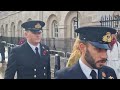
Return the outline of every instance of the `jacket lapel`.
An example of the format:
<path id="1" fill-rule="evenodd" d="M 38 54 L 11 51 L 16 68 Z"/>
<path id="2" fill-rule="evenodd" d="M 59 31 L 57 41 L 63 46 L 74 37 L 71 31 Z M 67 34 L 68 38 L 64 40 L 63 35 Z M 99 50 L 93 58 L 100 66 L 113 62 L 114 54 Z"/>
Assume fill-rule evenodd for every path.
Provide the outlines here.
<path id="1" fill-rule="evenodd" d="M 83 72 L 79 63 L 79 59 L 78 62 L 72 67 L 75 74 L 75 77 L 78 79 L 87 79 L 87 78 Z"/>
<path id="2" fill-rule="evenodd" d="M 26 51 L 28 54 L 31 54 L 32 57 L 34 55 L 35 57 L 35 53 L 26 41 L 25 46 L 27 48 Z M 31 55 L 29 55 L 29 56 L 30 56 Z"/>

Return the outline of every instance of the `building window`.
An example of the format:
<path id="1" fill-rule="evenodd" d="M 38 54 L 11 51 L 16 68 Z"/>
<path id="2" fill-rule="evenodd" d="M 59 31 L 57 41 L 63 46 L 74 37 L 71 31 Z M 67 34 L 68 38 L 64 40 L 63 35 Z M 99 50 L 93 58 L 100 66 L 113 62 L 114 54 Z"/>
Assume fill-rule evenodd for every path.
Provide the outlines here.
<path id="1" fill-rule="evenodd" d="M 15 37 L 15 26 L 14 22 L 12 22 L 11 27 L 11 37 Z"/>
<path id="2" fill-rule="evenodd" d="M 5 28 L 5 32 L 3 32 L 7 35 L 5 35 L 7 38 L 8 33 L 8 24 L 6 24 Z"/>
<path id="3" fill-rule="evenodd" d="M 53 26 L 52 24 L 53 28 L 53 38 L 58 38 L 58 24 L 56 20 L 54 21 L 53 22 Z"/>
<path id="4" fill-rule="evenodd" d="M 21 37 L 19 38 L 23 37 L 23 29 L 22 31 L 23 28 L 21 26 L 22 22 L 21 19 L 18 23 L 18 27 L 17 31 L 18 29 L 18 33 L 17 37 Z"/>

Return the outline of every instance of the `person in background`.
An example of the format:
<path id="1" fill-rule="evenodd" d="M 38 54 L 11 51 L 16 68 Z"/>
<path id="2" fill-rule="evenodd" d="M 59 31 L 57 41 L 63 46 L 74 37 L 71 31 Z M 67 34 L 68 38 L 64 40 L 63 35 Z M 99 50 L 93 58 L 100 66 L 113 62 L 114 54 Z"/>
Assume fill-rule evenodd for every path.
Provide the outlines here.
<path id="1" fill-rule="evenodd" d="M 114 68 L 115 71 L 117 75 L 117 78 L 120 79 L 120 68 L 119 70 L 120 66 L 120 44 L 117 40 L 117 34 L 118 33 L 112 35 L 112 42 L 110 44 L 110 48 L 112 49 L 108 50 L 107 51 L 107 56 L 108 54 L 106 65 L 111 67 Z"/>
<path id="2" fill-rule="evenodd" d="M 77 37 L 74 43 L 72 52 L 70 56 L 66 65 L 66 67 L 70 67 L 75 64 L 78 60 L 80 58 L 81 54 L 79 47 L 80 41 L 79 37 Z"/>
<path id="3" fill-rule="evenodd" d="M 9 56 L 8 61 L 7 68 L 5 72 L 5 79 L 13 79 L 15 78 L 15 74 L 17 71 L 17 79 L 51 79 L 51 73 L 50 62 L 50 58 L 49 47 L 41 43 L 42 33 L 43 29 L 42 29 L 45 25 L 46 24 L 42 21 L 36 21 L 32 20 L 34 21 L 29 21 L 22 24 L 21 26 L 25 29 L 25 33 L 24 33 L 26 40 L 27 41 L 23 44 L 19 46 L 12 48 L 12 49 Z"/>
<path id="4" fill-rule="evenodd" d="M 5 63 L 5 43 L 0 42 L 2 43 L 0 43 L 0 47 L 1 59 L 2 57 L 1 63 Z"/>

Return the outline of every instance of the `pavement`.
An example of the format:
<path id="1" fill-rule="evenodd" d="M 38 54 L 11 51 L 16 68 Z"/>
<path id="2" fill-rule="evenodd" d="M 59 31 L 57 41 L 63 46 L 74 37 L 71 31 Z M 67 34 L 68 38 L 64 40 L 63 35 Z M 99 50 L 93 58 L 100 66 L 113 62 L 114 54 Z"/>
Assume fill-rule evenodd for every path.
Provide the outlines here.
<path id="1" fill-rule="evenodd" d="M 2 64 L 1 62 L 0 65 L 0 79 L 3 79 L 4 78 L 4 74 L 6 67 L 7 61 L 8 63 L 8 49 L 9 48 L 5 47 L 5 61 L 6 63 Z M 2 59 L 0 54 L 0 56 L 0 62 Z"/>

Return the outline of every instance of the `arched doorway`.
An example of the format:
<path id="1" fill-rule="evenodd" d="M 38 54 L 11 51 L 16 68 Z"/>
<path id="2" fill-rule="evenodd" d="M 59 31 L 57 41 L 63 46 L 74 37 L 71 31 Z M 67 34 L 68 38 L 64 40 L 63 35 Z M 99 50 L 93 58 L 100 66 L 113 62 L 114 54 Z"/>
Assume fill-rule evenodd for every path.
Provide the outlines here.
<path id="1" fill-rule="evenodd" d="M 72 50 L 73 45 L 76 37 L 77 36 L 75 32 L 75 28 L 76 30 L 79 26 L 80 28 L 80 22 L 81 16 L 80 12 L 76 11 L 71 11 L 67 13 L 65 17 L 64 24 L 65 28 L 64 33 L 65 40 L 64 38 L 64 45 L 65 49 L 64 47 L 65 52 L 71 52 Z"/>
<path id="2" fill-rule="evenodd" d="M 6 24 L 5 29 L 5 41 L 8 42 L 8 24 Z"/>
<path id="3" fill-rule="evenodd" d="M 57 47 L 57 43 L 58 44 L 56 41 L 58 40 L 57 37 L 58 27 L 57 16 L 54 14 L 52 14 L 48 17 L 47 22 L 47 26 L 46 24 L 47 28 L 46 26 L 47 30 L 46 34 L 47 32 L 46 44 L 52 49 L 56 49 L 53 47 Z M 55 44 L 56 46 L 54 46 Z"/>
<path id="4" fill-rule="evenodd" d="M 23 31 L 21 26 L 22 22 L 21 19 L 18 23 L 17 30 L 17 44 L 23 36 Z"/>
<path id="5" fill-rule="evenodd" d="M 15 44 L 15 25 L 13 21 L 11 24 L 11 36 L 10 43 Z"/>

